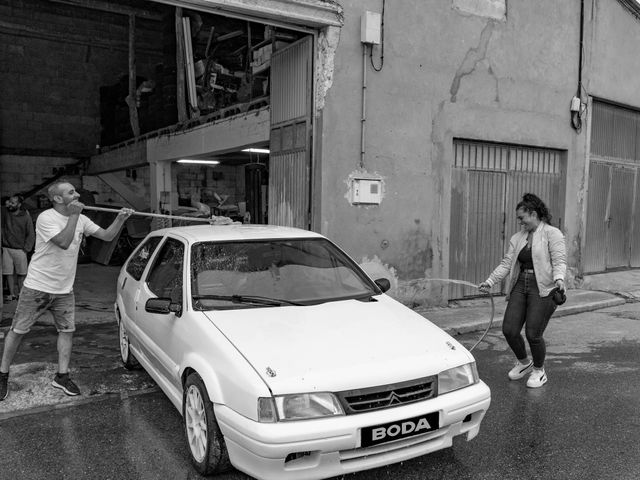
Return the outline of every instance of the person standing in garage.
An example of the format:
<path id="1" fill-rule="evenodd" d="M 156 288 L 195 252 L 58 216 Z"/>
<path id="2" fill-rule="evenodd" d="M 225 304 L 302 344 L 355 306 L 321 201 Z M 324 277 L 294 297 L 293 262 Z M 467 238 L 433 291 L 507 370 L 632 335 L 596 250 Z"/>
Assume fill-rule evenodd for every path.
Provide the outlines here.
<path id="1" fill-rule="evenodd" d="M 0 368 L 0 400 L 4 400 L 8 393 L 9 368 L 24 336 L 31 328 L 40 314 L 46 309 L 52 313 L 58 336 L 57 344 L 58 354 L 58 371 L 51 384 L 71 396 L 80 395 L 80 388 L 69 378 L 69 366 L 73 334 L 75 330 L 75 300 L 73 290 L 79 249 L 83 236 L 92 236 L 105 241 L 111 241 L 119 232 L 127 218 L 134 212 L 124 207 L 107 229 L 103 229 L 81 213 L 84 205 L 78 201 L 80 195 L 71 183 L 59 181 L 48 187 L 48 195 L 53 207 L 44 211 L 37 218 L 35 232 L 36 236 L 35 251 L 31 260 L 18 302 L 10 331 L 6 335 Z"/>
<path id="2" fill-rule="evenodd" d="M 559 229 L 550 225 L 551 216 L 546 206 L 540 198 L 528 192 L 516 206 L 516 215 L 523 229 L 511 237 L 507 253 L 501 262 L 486 280 L 479 285 L 480 290 L 486 292 L 509 275 L 507 291 L 508 302 L 503 321 L 503 333 L 517 360 L 516 364 L 507 374 L 511 380 L 519 380 L 529 373 L 526 387 L 535 388 L 540 387 L 548 381 L 544 366 L 546 347 L 543 334 L 550 318 L 557 307 L 555 292 L 564 295 L 565 288 L 564 281 L 566 270 L 566 252 L 564 236 Z M 526 336 L 531 351 L 532 361 L 528 357 L 521 332 L 525 325 Z"/>
<path id="3" fill-rule="evenodd" d="M 2 272 L 7 282 L 9 296 L 8 301 L 12 301 L 17 299 L 27 272 L 28 261 L 27 254 L 34 248 L 35 236 L 32 218 L 28 212 L 22 209 L 22 198 L 17 195 L 12 195 L 7 201 L 3 209 L 1 220 L 2 252 L 2 259 L 3 265 Z"/>

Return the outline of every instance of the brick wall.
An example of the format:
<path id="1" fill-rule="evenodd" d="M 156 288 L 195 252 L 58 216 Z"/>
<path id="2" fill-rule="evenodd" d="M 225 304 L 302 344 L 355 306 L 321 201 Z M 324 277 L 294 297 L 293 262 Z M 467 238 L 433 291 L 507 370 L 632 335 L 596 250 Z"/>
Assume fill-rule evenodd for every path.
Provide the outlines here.
<path id="1" fill-rule="evenodd" d="M 193 194 L 201 202 L 213 207 L 218 205 L 214 192 L 221 197 L 228 196 L 225 205 L 232 205 L 245 200 L 244 166 L 238 166 L 217 165 L 214 167 L 188 166 L 177 164 L 172 169 L 172 174 L 176 177 L 172 180 L 177 187 L 178 197 L 184 200 L 190 199 Z"/>
<path id="2" fill-rule="evenodd" d="M 4 69 L 0 79 L 0 145 L 5 153 L 26 153 L 79 156 L 93 153 L 100 138 L 100 86 L 115 84 L 122 75 L 128 75 L 128 16 L 40 0 L 7 0 L 0 5 L 0 62 Z M 137 75 L 152 78 L 157 63 L 162 62 L 162 22 L 137 19 L 136 40 Z"/>
<path id="3" fill-rule="evenodd" d="M 75 164 L 79 160 L 66 157 L 36 156 L 6 155 L 0 155 L 0 195 L 5 196 L 29 191 L 43 182 L 45 178 L 52 178 L 57 170 L 68 165 Z M 38 197 L 46 194 L 47 186 L 24 201 L 28 209 L 38 209 Z M 70 181 L 77 187 L 81 187 L 81 179 L 79 174 L 64 175 L 64 178 Z"/>

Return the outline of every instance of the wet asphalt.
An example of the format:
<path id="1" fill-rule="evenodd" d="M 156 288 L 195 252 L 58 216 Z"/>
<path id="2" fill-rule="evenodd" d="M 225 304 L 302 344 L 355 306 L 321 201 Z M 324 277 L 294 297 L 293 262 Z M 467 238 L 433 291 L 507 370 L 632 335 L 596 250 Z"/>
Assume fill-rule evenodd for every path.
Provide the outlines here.
<path id="1" fill-rule="evenodd" d="M 640 391 L 640 302 L 593 312 L 553 319 L 545 335 L 548 344 L 547 369 L 549 383 L 540 389 L 527 389 L 524 380 L 513 382 L 505 378 L 513 359 L 499 331 L 493 330 L 474 351 L 481 377 L 492 388 L 492 404 L 485 418 L 479 436 L 470 443 L 459 437 L 451 448 L 399 464 L 339 477 L 352 480 L 471 479 L 555 479 L 634 480 L 640 477 L 640 411 L 638 401 Z M 82 479 L 200 479 L 189 463 L 180 415 L 160 391 L 154 390 L 149 393 L 133 392 L 127 395 L 102 396 L 99 401 L 0 420 L 0 478 L 23 480 L 47 478 Z M 248 479 L 243 473 L 233 471 L 216 478 L 224 480 Z M 477 340 L 475 333 L 457 337 L 470 347 Z"/>

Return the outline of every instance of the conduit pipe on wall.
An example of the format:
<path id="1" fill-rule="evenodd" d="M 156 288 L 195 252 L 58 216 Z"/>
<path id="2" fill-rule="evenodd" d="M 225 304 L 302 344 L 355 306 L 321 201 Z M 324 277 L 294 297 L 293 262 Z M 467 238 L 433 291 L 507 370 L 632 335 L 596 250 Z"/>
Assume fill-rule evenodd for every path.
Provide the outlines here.
<path id="1" fill-rule="evenodd" d="M 362 102 L 361 125 L 361 146 L 360 163 L 359 165 L 361 169 L 364 169 L 365 159 L 365 150 L 366 108 L 366 89 L 367 55 L 367 43 L 362 43 L 363 51 L 363 71 L 362 94 Z"/>

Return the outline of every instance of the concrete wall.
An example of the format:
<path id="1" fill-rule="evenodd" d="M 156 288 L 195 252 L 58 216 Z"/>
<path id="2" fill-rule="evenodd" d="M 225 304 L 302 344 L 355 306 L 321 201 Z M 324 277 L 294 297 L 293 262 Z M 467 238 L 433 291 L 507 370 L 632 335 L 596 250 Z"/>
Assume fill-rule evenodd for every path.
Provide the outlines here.
<path id="1" fill-rule="evenodd" d="M 640 56 L 637 49 L 640 44 L 640 20 L 631 15 L 625 8 L 616 1 L 604 0 L 593 0 L 586 3 L 586 14 L 587 28 L 585 36 L 587 40 L 585 77 L 584 86 L 589 95 L 609 100 L 640 109 L 640 82 L 637 77 L 640 70 Z"/>
<path id="2" fill-rule="evenodd" d="M 574 199 L 584 183 L 584 131 L 578 135 L 570 126 L 569 103 L 577 88 L 580 3 L 549 0 L 507 3 L 506 15 L 497 20 L 496 1 L 466 2 L 455 0 L 406 0 L 402 2 L 387 2 L 384 20 L 384 65 L 381 72 L 373 72 L 367 56 L 366 154 L 363 169 L 384 178 L 384 198 L 380 206 L 352 206 L 347 199 L 349 176 L 360 169 L 360 120 L 362 89 L 362 47 L 360 41 L 360 16 L 365 10 L 380 11 L 380 1 L 342 0 L 345 21 L 335 53 L 332 87 L 327 92 L 319 120 L 322 126 L 321 155 L 321 231 L 343 245 L 349 253 L 392 274 L 399 285 L 397 293 L 401 297 L 403 284 L 423 277 L 448 277 L 449 210 L 453 137 L 562 149 L 567 151 L 568 173 L 571 185 L 567 187 L 566 228 L 570 261 L 576 264 L 580 210 Z M 376 65 L 380 65 L 380 46 L 373 48 Z"/>

